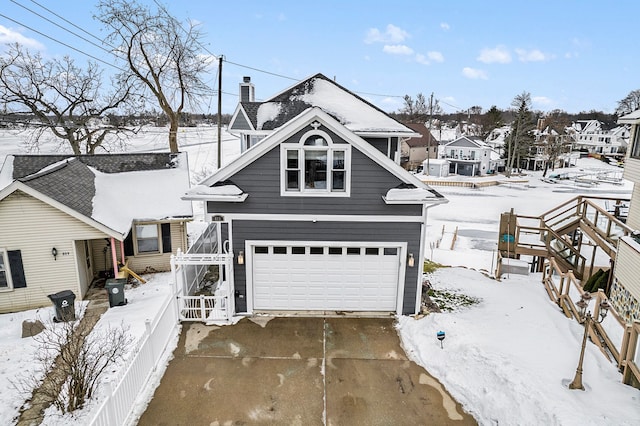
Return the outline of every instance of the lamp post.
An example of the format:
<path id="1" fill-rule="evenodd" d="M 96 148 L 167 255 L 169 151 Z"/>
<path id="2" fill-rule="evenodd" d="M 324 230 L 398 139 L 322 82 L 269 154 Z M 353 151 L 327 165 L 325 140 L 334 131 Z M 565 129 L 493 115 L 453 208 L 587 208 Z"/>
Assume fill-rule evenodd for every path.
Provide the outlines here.
<path id="1" fill-rule="evenodd" d="M 599 318 L 593 318 L 591 312 L 586 310 L 592 297 L 589 292 L 585 292 L 577 303 L 578 308 L 579 308 L 580 322 L 584 324 L 584 333 L 579 361 L 573 381 L 569 385 L 569 389 L 576 389 L 585 390 L 582 382 L 583 362 L 588 333 L 592 322 L 602 323 L 607 314 L 610 306 L 606 300 L 602 300 L 599 306 Z"/>

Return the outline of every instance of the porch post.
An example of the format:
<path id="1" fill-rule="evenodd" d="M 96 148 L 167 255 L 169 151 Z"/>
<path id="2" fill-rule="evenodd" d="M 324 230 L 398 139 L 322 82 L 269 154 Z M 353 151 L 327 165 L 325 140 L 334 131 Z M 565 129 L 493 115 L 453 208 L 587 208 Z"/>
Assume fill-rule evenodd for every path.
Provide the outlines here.
<path id="1" fill-rule="evenodd" d="M 118 274 L 118 265 L 116 249 L 115 244 L 115 239 L 111 236 L 110 242 L 112 258 L 114 274 L 114 278 L 117 278 Z"/>
<path id="2" fill-rule="evenodd" d="M 126 264 L 125 259 L 124 241 L 120 241 L 121 260 L 121 264 L 124 265 Z"/>

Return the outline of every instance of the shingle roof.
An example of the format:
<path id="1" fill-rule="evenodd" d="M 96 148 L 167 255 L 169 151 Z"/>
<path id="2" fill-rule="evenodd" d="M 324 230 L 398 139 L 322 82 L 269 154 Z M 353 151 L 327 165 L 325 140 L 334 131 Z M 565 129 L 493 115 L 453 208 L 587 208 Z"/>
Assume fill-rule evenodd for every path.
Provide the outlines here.
<path id="1" fill-rule="evenodd" d="M 429 130 L 423 123 L 402 123 L 411 129 L 415 132 L 422 135 L 419 137 L 415 137 L 407 139 L 406 142 L 410 148 L 420 147 L 425 147 L 433 145 L 437 145 L 437 143 Z"/>
<path id="2" fill-rule="evenodd" d="M 411 130 L 374 105 L 333 81 L 322 74 L 319 73 L 309 78 L 304 80 L 263 102 L 242 102 L 241 105 L 256 130 L 274 130 L 280 127 L 310 107 L 319 107 L 354 132 L 393 133 L 410 133 Z M 355 108 L 337 101 L 338 106 L 321 105 L 312 100 L 314 91 L 321 85 L 325 88 L 331 87 L 332 93 L 344 96 L 341 100 L 348 100 L 359 107 Z M 272 106 L 271 112 L 277 108 L 277 114 L 266 119 L 261 116 L 261 108 Z M 367 114 L 370 116 L 363 122 L 362 118 Z M 326 93 L 321 98 L 327 100 Z M 340 106 L 344 108 L 340 112 Z"/>
<path id="3" fill-rule="evenodd" d="M 83 155 L 78 156 L 62 155 L 13 155 L 12 170 L 13 179 L 89 218 L 96 218 L 95 206 L 97 190 L 101 189 L 104 194 L 104 183 L 100 187 L 96 182 L 97 176 L 121 176 L 137 188 L 124 188 L 127 193 L 143 191 L 145 197 L 138 196 L 140 207 L 120 213 L 126 215 L 131 214 L 135 215 L 134 211 L 144 211 L 144 217 L 133 216 L 125 219 L 128 224 L 134 219 L 155 218 L 143 204 L 166 198 L 167 185 L 177 185 L 185 191 L 189 188 L 188 169 L 186 165 L 186 154 L 160 153 L 138 153 L 133 154 Z M 176 207 L 154 212 L 163 217 L 184 217 L 186 211 L 183 206 L 178 206 L 182 201 L 176 200 Z M 151 175 L 147 178 L 133 178 L 134 174 L 123 174 L 129 172 L 155 172 L 165 170 L 172 174 Z M 113 226 L 117 222 L 108 220 L 100 222 L 108 226 Z M 112 192 L 117 193 L 118 189 L 109 184 Z M 123 210 L 114 200 L 114 208 Z M 158 183 L 157 179 L 163 177 L 165 183 Z M 180 164 L 180 156 L 184 156 L 184 164 Z M 166 179 L 175 179 L 173 184 L 169 183 Z M 123 232 L 122 227 L 111 228 Z"/>

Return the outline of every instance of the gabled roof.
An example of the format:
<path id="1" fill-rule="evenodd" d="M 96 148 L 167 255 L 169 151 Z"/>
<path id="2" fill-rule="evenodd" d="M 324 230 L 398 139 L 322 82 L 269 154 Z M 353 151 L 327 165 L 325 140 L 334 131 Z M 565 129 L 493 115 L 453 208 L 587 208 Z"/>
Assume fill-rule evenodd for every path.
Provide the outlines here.
<path id="1" fill-rule="evenodd" d="M 489 148 L 486 143 L 478 139 L 463 136 L 453 141 L 447 143 L 443 145 L 445 148 L 452 147 L 459 147 L 482 148 Z"/>
<path id="2" fill-rule="evenodd" d="M 192 216 L 191 205 L 178 199 L 189 187 L 189 174 L 186 153 L 175 154 L 167 153 L 84 155 L 77 156 L 61 155 L 20 155 L 8 156 L 0 174 L 6 179 L 9 175 L 13 181 L 0 192 L 0 201 L 15 191 L 20 190 L 53 206 L 115 237 L 121 238 L 127 235 L 134 220 L 154 220 L 188 218 Z"/>
<path id="3" fill-rule="evenodd" d="M 239 107 L 250 121 L 254 131 L 273 131 L 311 107 L 317 107 L 329 114 L 351 131 L 363 135 L 393 135 L 405 137 L 418 136 L 411 129 L 391 117 L 386 113 L 362 98 L 319 73 L 307 79 L 302 81 L 261 103 L 251 102 L 242 102 Z"/>
<path id="4" fill-rule="evenodd" d="M 437 144 L 431 133 L 427 127 L 424 123 L 403 123 L 408 127 L 416 133 L 421 135 L 418 137 L 413 137 L 406 140 L 407 145 L 412 148 L 432 146 Z"/>
<path id="5" fill-rule="evenodd" d="M 418 188 L 428 191 L 432 196 L 431 202 L 446 202 L 443 196 L 434 190 L 412 174 L 402 168 L 363 139 L 352 132 L 333 117 L 318 107 L 311 107 L 289 121 L 286 126 L 280 127 L 236 160 L 218 170 L 212 175 L 201 182 L 194 190 L 187 193 L 183 199 L 190 200 L 214 199 L 203 190 L 202 186 L 212 186 L 230 179 L 233 175 L 246 167 L 313 122 L 318 121 L 385 169 L 401 181 L 413 188 Z"/>

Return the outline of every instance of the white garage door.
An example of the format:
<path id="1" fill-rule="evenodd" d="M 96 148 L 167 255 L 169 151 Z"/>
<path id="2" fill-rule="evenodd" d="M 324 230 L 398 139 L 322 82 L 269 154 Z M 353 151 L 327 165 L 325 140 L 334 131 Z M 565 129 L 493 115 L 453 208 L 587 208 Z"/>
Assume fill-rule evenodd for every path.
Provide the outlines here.
<path id="1" fill-rule="evenodd" d="M 340 245 L 279 244 L 263 245 L 258 244 L 251 247 L 252 253 L 253 305 L 255 310 L 308 310 L 385 311 L 395 312 L 398 298 L 399 270 L 401 246 L 379 245 Z"/>

